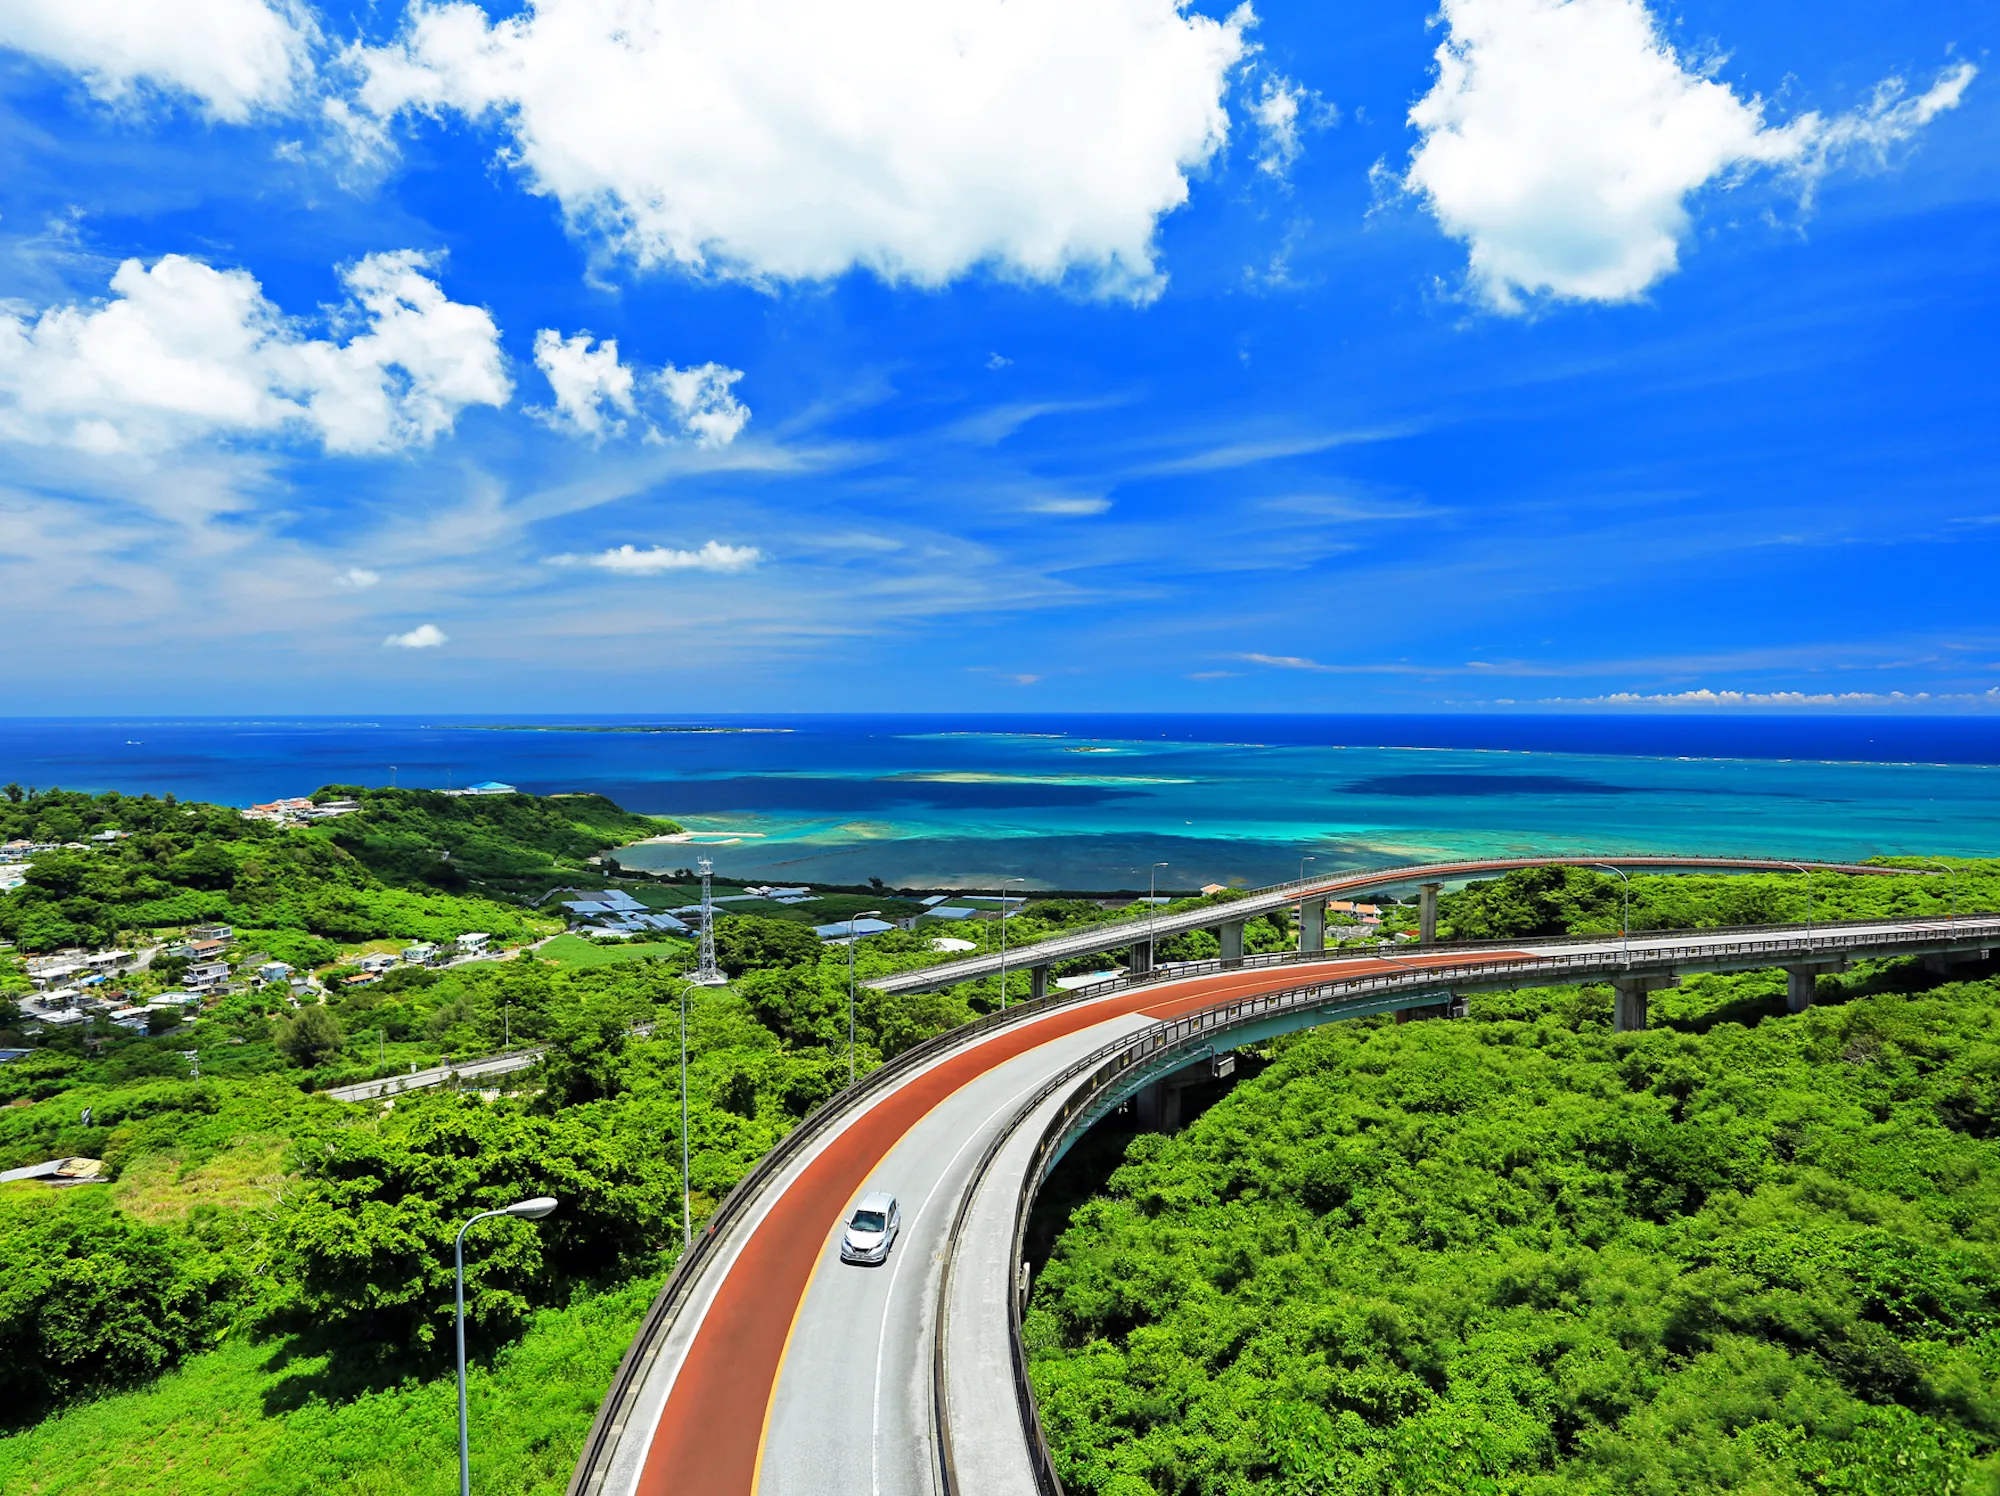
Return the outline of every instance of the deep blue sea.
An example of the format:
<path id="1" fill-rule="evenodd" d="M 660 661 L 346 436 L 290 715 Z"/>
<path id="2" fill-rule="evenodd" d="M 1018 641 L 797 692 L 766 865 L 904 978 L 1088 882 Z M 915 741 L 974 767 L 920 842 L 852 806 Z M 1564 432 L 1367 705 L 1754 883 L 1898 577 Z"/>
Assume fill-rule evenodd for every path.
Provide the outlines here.
<path id="1" fill-rule="evenodd" d="M 946 886 L 1020 877 L 1041 888 L 1138 889 L 1156 861 L 1164 888 L 1294 877 L 1307 856 L 1317 871 L 1437 858 L 1534 852 L 1669 852 L 1852 858 L 1875 854 L 2000 855 L 2000 718 L 1639 716 L 844 716 L 595 719 L 588 725 L 664 725 L 706 731 L 600 732 L 573 730 L 580 719 L 507 718 L 0 720 L 0 783 L 173 794 L 242 805 L 342 782 L 447 788 L 496 779 L 536 792 L 592 789 L 638 810 L 680 817 L 725 876 Z M 622 860 L 640 866 L 687 866 L 698 852 L 679 843 L 632 848 Z"/>

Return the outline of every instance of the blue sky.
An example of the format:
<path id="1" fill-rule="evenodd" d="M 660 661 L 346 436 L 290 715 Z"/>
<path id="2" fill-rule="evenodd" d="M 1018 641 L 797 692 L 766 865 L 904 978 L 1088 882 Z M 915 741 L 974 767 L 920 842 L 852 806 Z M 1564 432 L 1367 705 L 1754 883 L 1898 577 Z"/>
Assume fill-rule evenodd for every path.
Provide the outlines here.
<path id="1" fill-rule="evenodd" d="M 551 0 L 506 7 L 158 0 L 137 21 L 111 4 L 18 0 L 0 22 L 0 563 L 7 711 L 1443 710 L 1637 706 L 1985 710 L 2000 706 L 2000 412 L 2000 90 L 1990 6 L 1510 0 L 1176 8 L 1166 1 Z"/>

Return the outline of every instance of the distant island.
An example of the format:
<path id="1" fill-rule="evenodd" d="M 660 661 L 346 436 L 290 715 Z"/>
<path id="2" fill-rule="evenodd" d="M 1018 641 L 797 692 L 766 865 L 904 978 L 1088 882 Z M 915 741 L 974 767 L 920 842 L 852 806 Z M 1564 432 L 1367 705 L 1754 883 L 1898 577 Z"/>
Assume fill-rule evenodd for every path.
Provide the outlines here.
<path id="1" fill-rule="evenodd" d="M 443 730 L 501 731 L 510 732 L 563 732 L 619 734 L 716 734 L 789 733 L 794 729 L 758 727 L 668 725 L 518 724 L 444 724 Z"/>

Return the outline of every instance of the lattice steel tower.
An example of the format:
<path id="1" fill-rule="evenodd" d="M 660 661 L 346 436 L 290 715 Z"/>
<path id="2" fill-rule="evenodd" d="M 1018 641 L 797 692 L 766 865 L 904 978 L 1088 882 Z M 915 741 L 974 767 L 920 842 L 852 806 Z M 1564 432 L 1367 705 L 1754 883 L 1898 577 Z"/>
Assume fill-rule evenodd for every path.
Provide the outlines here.
<path id="1" fill-rule="evenodd" d="M 693 985 L 716 986 L 725 984 L 727 979 L 717 965 L 714 940 L 714 916 L 711 881 L 712 863 L 710 859 L 700 858 L 697 865 L 701 876 L 701 920 L 700 924 L 698 970 L 688 978 Z"/>

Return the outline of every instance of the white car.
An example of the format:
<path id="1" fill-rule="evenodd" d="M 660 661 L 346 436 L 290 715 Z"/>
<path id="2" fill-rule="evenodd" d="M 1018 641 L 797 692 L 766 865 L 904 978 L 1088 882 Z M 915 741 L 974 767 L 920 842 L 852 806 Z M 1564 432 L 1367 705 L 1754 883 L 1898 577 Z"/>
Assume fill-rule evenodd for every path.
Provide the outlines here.
<path id="1" fill-rule="evenodd" d="M 900 1209 L 895 1197 L 883 1191 L 870 1191 L 857 1202 L 843 1230 L 840 1245 L 840 1257 L 845 1262 L 874 1265 L 884 1262 L 900 1229 Z"/>

